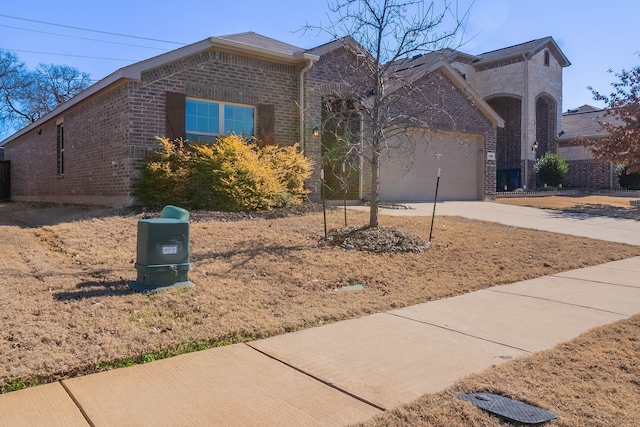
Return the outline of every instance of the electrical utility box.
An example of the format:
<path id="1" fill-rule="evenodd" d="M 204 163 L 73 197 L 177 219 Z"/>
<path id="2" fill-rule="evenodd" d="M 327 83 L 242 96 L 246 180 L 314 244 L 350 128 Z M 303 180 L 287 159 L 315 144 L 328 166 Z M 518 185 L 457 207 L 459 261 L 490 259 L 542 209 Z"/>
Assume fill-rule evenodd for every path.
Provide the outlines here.
<path id="1" fill-rule="evenodd" d="M 173 206 L 166 206 L 163 210 L 162 217 L 155 219 L 146 219 L 138 221 L 137 252 L 137 259 L 135 265 L 137 272 L 137 280 L 129 284 L 130 288 L 138 292 L 163 290 L 167 288 L 189 286 L 193 285 L 188 278 L 188 272 L 190 268 L 189 238 L 190 230 L 188 219 L 189 215 L 186 210 Z"/>

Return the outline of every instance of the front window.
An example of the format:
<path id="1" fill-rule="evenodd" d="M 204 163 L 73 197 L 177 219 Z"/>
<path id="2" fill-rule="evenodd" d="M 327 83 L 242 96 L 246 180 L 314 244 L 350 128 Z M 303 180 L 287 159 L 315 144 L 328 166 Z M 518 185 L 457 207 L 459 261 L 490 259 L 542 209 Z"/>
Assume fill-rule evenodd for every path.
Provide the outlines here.
<path id="1" fill-rule="evenodd" d="M 209 141 L 220 135 L 233 133 L 247 137 L 253 136 L 254 132 L 254 107 L 199 99 L 186 99 L 186 139 L 193 140 Z"/>

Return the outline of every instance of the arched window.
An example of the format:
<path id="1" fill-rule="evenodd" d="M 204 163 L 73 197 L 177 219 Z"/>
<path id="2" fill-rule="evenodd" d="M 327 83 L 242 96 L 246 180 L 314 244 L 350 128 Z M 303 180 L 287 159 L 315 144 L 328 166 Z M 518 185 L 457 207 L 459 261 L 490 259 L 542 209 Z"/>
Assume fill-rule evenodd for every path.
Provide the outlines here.
<path id="1" fill-rule="evenodd" d="M 548 67 L 549 65 L 550 67 L 550 54 L 548 50 L 545 50 L 544 53 L 544 65 Z"/>

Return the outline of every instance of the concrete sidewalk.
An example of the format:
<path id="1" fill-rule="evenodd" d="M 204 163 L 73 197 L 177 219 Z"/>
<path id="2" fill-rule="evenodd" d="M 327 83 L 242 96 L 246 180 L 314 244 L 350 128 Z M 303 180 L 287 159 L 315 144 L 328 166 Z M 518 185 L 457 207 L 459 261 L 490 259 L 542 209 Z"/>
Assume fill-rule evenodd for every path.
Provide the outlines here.
<path id="1" fill-rule="evenodd" d="M 481 290 L 476 292 L 258 341 L 198 352 L 150 363 L 58 382 L 0 396 L 0 426 L 7 426 L 182 426 L 205 425 L 247 426 L 338 426 L 369 419 L 383 410 L 411 401 L 425 393 L 439 392 L 464 376 L 517 357 L 553 347 L 594 327 L 626 318 L 640 311 L 640 257 Z"/>

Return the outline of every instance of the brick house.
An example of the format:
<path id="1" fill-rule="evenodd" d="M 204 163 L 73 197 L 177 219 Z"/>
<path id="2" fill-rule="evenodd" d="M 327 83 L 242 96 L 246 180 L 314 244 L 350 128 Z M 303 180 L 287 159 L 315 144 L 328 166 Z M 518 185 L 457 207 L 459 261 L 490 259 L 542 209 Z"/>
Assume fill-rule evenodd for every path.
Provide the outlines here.
<path id="1" fill-rule="evenodd" d="M 577 108 L 568 110 L 562 114 L 562 131 L 557 140 L 558 147 L 557 152 L 569 165 L 569 170 L 564 180 L 564 186 L 569 187 L 606 189 L 618 188 L 619 184 L 616 175 L 616 167 L 613 163 L 594 159 L 590 149 L 586 144 L 591 140 L 606 137 L 607 133 L 601 128 L 600 122 L 609 122 L 613 124 L 621 124 L 613 116 L 605 116 L 605 110 L 589 105 L 584 105 Z"/>
<path id="2" fill-rule="evenodd" d="M 300 140 L 303 126 L 297 105 L 302 101 L 299 83 L 307 67 L 318 59 L 295 47 L 253 34 L 242 34 L 234 36 L 210 38 L 121 69 L 103 79 L 37 121 L 3 141 L 6 157 L 11 163 L 12 200 L 122 205 L 132 204 L 131 187 L 147 154 L 158 147 L 155 136 L 185 136 L 203 138 L 230 131 L 244 132 L 248 124 L 262 136 L 272 138 L 283 144 L 291 144 Z M 188 112 L 189 116 L 176 121 L 176 111 Z"/>
<path id="3" fill-rule="evenodd" d="M 253 33 L 246 33 L 210 38 L 118 70 L 2 142 L 6 159 L 11 161 L 12 200 L 123 205 L 134 203 L 130 189 L 148 152 L 159 148 L 155 136 L 209 139 L 230 131 L 254 136 L 268 143 L 291 144 L 298 142 L 317 167 L 307 185 L 317 198 L 324 141 L 323 101 L 348 92 L 358 75 L 349 72 L 363 59 L 354 54 L 354 40 L 347 38 L 306 50 Z M 381 193 L 383 201 L 431 200 L 438 167 L 444 172 L 439 199 L 492 199 L 506 170 L 518 169 L 517 176 L 531 176 L 531 146 L 534 140 L 554 151 L 560 118 L 562 68 L 569 64 L 551 37 L 477 56 L 446 50 L 401 61 L 394 70 L 416 90 L 405 98 L 417 105 L 422 101 L 433 107 L 429 112 L 409 108 L 404 112 L 422 124 L 398 139 L 399 144 L 409 143 L 413 150 L 410 156 L 401 151 L 388 153 L 381 165 Z M 348 199 L 359 200 L 370 195 L 369 172 L 364 164 L 358 164 L 351 179 Z M 365 119 L 360 125 L 363 133 L 367 132 Z"/>

